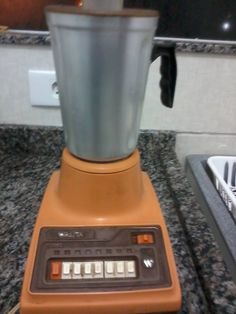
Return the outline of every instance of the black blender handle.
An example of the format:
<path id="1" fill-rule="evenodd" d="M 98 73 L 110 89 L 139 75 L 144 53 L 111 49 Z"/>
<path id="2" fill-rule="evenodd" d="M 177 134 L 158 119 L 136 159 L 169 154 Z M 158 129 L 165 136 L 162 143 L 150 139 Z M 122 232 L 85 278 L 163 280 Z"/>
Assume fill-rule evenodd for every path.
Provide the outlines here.
<path id="1" fill-rule="evenodd" d="M 161 78 L 160 82 L 161 94 L 161 100 L 163 104 L 167 107 L 172 108 L 174 99 L 176 82 L 177 72 L 177 64 L 175 54 L 175 44 L 171 43 L 170 44 L 164 43 L 154 43 L 154 45 L 151 56 L 151 63 L 159 57 L 161 57 L 161 64 L 160 68 Z"/>

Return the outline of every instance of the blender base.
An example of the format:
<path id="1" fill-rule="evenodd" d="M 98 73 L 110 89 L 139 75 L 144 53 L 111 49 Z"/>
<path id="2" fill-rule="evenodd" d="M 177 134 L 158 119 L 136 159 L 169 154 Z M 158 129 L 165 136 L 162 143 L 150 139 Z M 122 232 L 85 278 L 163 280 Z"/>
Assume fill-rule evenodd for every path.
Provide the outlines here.
<path id="1" fill-rule="evenodd" d="M 181 308 L 181 293 L 173 254 L 167 230 L 158 201 L 148 176 L 140 170 L 139 155 L 137 151 L 125 160 L 107 164 L 94 164 L 79 160 L 71 155 L 66 149 L 63 154 L 61 170 L 53 173 L 47 188 L 39 211 L 32 238 L 25 273 L 20 304 L 20 314 L 65 314 L 66 312 L 84 314 L 175 313 Z"/>

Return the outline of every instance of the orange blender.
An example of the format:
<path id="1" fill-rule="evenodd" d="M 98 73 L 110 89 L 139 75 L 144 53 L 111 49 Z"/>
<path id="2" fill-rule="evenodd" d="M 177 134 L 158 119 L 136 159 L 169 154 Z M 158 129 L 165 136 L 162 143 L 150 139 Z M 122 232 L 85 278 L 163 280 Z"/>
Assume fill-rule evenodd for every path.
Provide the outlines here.
<path id="1" fill-rule="evenodd" d="M 60 94 L 61 109 L 66 145 L 62 157 L 60 170 L 54 172 L 47 187 L 36 221 L 28 256 L 20 302 L 21 314 L 63 314 L 67 313 L 92 314 L 170 313 L 179 311 L 181 304 L 181 292 L 170 240 L 157 197 L 147 174 L 141 171 L 139 153 L 136 147 L 146 83 L 152 48 L 152 41 L 158 18 L 158 13 L 154 11 L 121 9 L 111 10 L 95 10 L 66 6 L 52 6 L 47 8 L 47 18 L 51 34 L 53 51 Z M 164 98 L 169 106 L 172 94 Z M 169 83 L 163 80 L 162 87 Z"/>

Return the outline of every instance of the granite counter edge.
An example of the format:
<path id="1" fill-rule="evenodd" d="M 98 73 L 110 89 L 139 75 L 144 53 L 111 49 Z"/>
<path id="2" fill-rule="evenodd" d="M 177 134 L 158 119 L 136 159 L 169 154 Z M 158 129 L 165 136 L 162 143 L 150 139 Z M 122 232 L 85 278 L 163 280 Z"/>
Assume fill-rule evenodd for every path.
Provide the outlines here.
<path id="1" fill-rule="evenodd" d="M 155 38 L 155 42 L 174 42 L 176 45 L 176 51 L 184 53 L 200 53 L 219 54 L 236 55 L 236 42 L 219 41 L 203 40 L 173 39 L 163 38 Z M 0 45 L 20 45 L 43 46 L 50 46 L 50 34 L 46 31 L 26 31 L 14 30 L 11 30 L 0 33 Z"/>

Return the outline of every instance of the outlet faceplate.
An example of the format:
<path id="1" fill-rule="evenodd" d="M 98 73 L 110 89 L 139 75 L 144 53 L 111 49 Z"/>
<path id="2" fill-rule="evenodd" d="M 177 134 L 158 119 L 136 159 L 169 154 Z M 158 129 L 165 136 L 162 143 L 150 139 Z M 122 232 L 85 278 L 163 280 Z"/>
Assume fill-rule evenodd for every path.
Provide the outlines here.
<path id="1" fill-rule="evenodd" d="M 30 98 L 30 102 L 32 106 L 41 106 L 56 107 L 60 105 L 59 100 L 59 94 L 57 86 L 57 81 L 55 71 L 33 70 L 29 70 L 29 84 Z"/>

